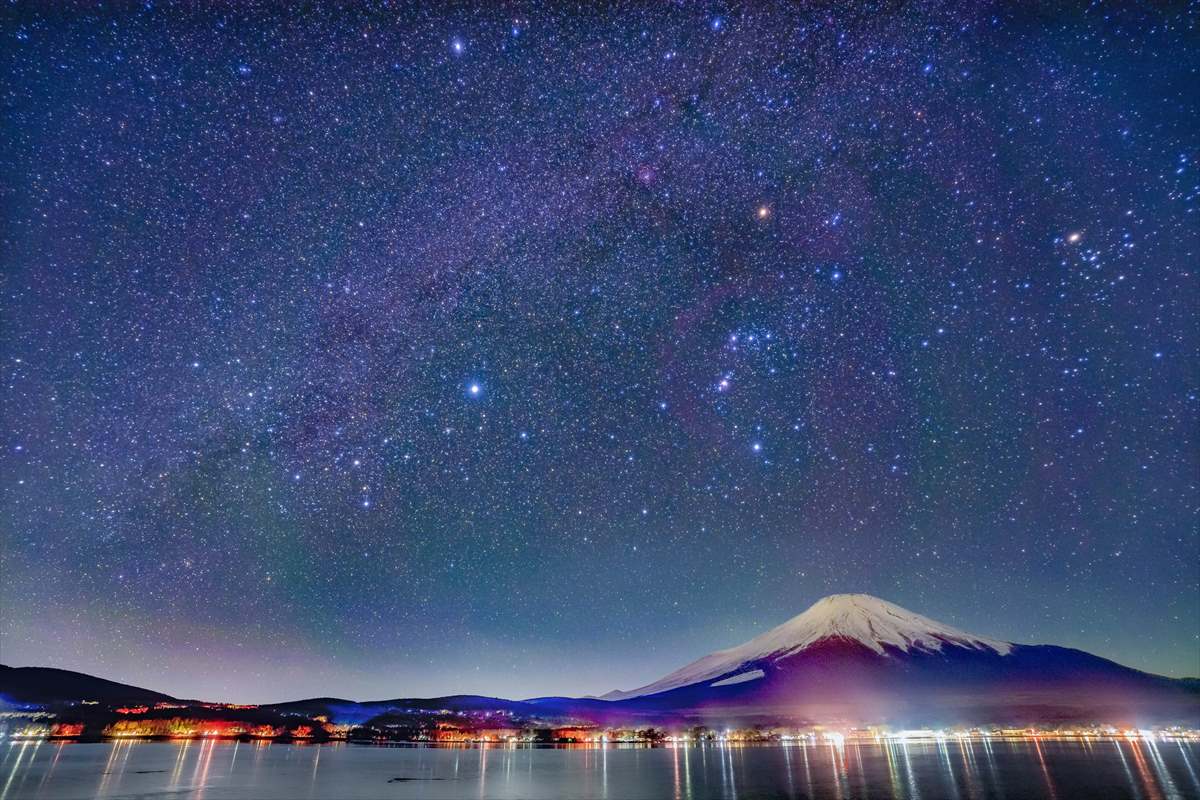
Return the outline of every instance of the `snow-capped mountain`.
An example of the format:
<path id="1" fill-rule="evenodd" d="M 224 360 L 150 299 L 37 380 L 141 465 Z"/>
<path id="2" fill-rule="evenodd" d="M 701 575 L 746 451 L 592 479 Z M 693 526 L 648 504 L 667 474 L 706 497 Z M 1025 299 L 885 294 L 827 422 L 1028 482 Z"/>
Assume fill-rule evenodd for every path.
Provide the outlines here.
<path id="1" fill-rule="evenodd" d="M 648 685 L 628 691 L 614 691 L 603 695 L 603 699 L 618 700 L 653 694 L 725 676 L 723 683 L 733 682 L 738 670 L 763 660 L 777 662 L 796 655 L 815 643 L 831 638 L 859 643 L 882 656 L 891 649 L 906 653 L 912 649 L 939 651 L 945 646 L 990 650 L 1000 655 L 1007 655 L 1014 646 L 1010 643 L 972 635 L 867 594 L 836 594 L 821 599 L 804 612 L 779 626 L 739 646 L 712 653 Z M 749 671 L 762 674 L 762 670 L 755 668 Z"/>
<path id="2" fill-rule="evenodd" d="M 967 633 L 866 594 L 845 594 L 826 597 L 795 618 L 739 646 L 712 653 L 643 687 L 602 695 L 613 714 L 684 716 L 717 719 L 792 720 L 927 723 L 1077 720 L 1138 722 L 1151 720 L 1200 721 L 1200 694 L 1195 681 L 1170 679 L 1132 669 L 1082 651 L 1050 645 L 1017 644 Z"/>

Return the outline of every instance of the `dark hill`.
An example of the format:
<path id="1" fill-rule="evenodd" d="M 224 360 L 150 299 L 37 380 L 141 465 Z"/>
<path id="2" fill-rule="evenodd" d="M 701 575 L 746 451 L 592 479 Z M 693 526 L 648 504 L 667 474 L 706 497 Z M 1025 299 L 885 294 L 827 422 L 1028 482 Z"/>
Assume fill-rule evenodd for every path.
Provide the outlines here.
<path id="1" fill-rule="evenodd" d="M 175 699 L 165 694 L 72 671 L 45 667 L 12 667 L 0 665 L 0 704 L 21 705 L 44 705 L 96 701 L 104 705 L 143 704 L 171 701 Z"/>

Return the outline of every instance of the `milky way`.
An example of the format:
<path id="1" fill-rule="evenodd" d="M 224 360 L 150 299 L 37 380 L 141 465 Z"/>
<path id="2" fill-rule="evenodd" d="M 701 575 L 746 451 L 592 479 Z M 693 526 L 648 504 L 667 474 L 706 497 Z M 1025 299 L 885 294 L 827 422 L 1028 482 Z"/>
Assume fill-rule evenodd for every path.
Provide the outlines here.
<path id="1" fill-rule="evenodd" d="M 1200 673 L 1196 290 L 1200 56 L 1197 6 L 839 3 L 792 6 L 631 3 L 618 10 L 566 5 L 282 10 L 234 2 L 203 10 L 156 3 L 112 9 L 44 3 L 7 4 L 2 13 L 2 324 L 0 661 L 80 669 L 182 695 L 259 701 L 325 693 L 359 698 L 467 692 L 521 696 L 628 688 L 776 625 L 832 591 L 868 592 L 987 637 L 1075 645 L 1144 669 L 1179 675 Z"/>

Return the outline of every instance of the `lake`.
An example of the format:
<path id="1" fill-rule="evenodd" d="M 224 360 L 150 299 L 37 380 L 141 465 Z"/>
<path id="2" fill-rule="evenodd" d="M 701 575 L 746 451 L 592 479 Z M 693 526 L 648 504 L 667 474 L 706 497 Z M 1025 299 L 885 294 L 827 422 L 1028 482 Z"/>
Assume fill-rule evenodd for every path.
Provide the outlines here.
<path id="1" fill-rule="evenodd" d="M 704 800 L 708 798 L 908 798 L 926 800 L 941 798 L 1143 798 L 1147 800 L 1200 797 L 1200 743 L 1172 741 L 1079 741 L 989 740 L 878 744 L 684 745 L 653 748 L 613 746 L 548 747 L 514 746 L 474 747 L 311 745 L 197 740 L 173 742 L 76 743 L 33 741 L 0 743 L 0 800 L 98 798 L 204 798 L 208 800 L 275 798 L 432 798 L 547 798 L 583 798 Z"/>

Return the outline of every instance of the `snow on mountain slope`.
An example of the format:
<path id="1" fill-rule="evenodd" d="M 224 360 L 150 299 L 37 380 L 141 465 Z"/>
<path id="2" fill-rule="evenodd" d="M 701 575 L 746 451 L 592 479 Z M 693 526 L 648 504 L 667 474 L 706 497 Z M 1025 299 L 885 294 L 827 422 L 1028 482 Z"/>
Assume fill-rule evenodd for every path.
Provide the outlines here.
<path id="1" fill-rule="evenodd" d="M 709 687 L 718 687 L 738 684 L 760 679 L 765 676 L 765 672 L 761 669 L 756 669 L 750 671 L 741 673 L 737 675 L 713 682 Z"/>
<path id="2" fill-rule="evenodd" d="M 774 662 L 796 655 L 814 643 L 832 637 L 856 641 L 882 655 L 887 655 L 887 646 L 906 652 L 910 650 L 939 651 L 945 645 L 981 650 L 991 650 L 1006 656 L 1012 649 L 1011 643 L 975 636 L 909 611 L 894 604 L 866 594 L 839 594 L 823 598 L 801 614 L 773 629 L 739 646 L 710 654 L 648 685 L 629 691 L 613 691 L 601 696 L 607 700 L 618 700 L 658 693 L 727 675 L 749 663 L 767 659 Z"/>

